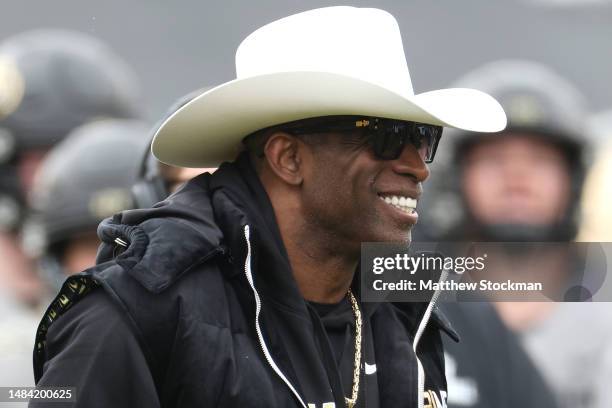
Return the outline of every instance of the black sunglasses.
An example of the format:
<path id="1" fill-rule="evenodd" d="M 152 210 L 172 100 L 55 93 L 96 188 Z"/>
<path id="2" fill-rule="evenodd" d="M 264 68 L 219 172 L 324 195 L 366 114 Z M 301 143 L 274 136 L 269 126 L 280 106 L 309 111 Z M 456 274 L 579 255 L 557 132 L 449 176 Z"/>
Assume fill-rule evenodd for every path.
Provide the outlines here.
<path id="1" fill-rule="evenodd" d="M 372 118 L 354 117 L 347 119 L 330 117 L 327 123 L 310 124 L 306 121 L 301 121 L 294 126 L 285 123 L 281 128 L 291 134 L 297 135 L 332 132 L 345 132 L 360 129 L 365 130 L 365 137 L 376 158 L 383 160 L 395 160 L 400 156 L 405 146 L 409 143 L 414 146 L 425 163 L 429 163 L 433 161 L 442 132 L 442 126 L 438 126 L 407 121 L 379 118 Z"/>

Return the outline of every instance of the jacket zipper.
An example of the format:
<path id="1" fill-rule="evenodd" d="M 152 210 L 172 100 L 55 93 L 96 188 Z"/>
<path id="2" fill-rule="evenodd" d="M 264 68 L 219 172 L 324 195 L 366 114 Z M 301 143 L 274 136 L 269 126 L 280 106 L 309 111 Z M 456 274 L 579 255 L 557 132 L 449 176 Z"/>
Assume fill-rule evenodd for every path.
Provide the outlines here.
<path id="1" fill-rule="evenodd" d="M 255 326 L 259 343 L 267 362 L 275 372 L 286 384 L 301 404 L 303 408 L 308 408 L 297 391 L 280 369 L 273 359 L 265 342 L 260 325 L 259 317 L 261 310 L 261 299 L 255 287 L 251 267 L 251 255 L 250 232 L 249 224 L 244 227 L 244 234 L 247 246 L 247 255 L 245 261 L 245 274 L 254 295 L 256 307 L 255 320 Z"/>
<path id="2" fill-rule="evenodd" d="M 424 313 L 414 338 L 413 345 L 413 349 L 417 361 L 418 369 L 418 381 L 417 404 L 417 408 L 424 408 L 424 402 L 425 373 L 421 362 L 417 354 L 417 350 L 418 344 L 423 333 L 430 318 L 441 291 L 438 288 L 434 293 Z M 442 272 L 438 282 L 440 283 L 446 280 L 449 271 L 445 269 Z"/>
<path id="3" fill-rule="evenodd" d="M 244 234 L 247 246 L 247 254 L 244 267 L 246 277 L 253 292 L 256 306 L 255 321 L 255 326 L 259 343 L 265 358 L 268 363 L 275 372 L 289 388 L 300 403 L 303 408 L 308 408 L 295 388 L 283 373 L 275 362 L 265 342 L 260 325 L 259 317 L 261 310 L 261 299 L 254 284 L 251 267 L 251 255 L 250 228 L 248 224 L 244 228 Z M 421 362 L 417 354 L 417 349 L 418 343 L 425 329 L 437 300 L 440 294 L 440 290 L 436 290 L 433 295 L 430 301 L 417 330 L 413 343 L 413 348 L 418 366 L 418 399 L 417 404 L 418 408 L 423 408 L 424 404 L 423 397 L 424 393 L 425 373 Z M 444 281 L 448 275 L 448 270 L 443 270 L 440 277 L 439 282 Z"/>

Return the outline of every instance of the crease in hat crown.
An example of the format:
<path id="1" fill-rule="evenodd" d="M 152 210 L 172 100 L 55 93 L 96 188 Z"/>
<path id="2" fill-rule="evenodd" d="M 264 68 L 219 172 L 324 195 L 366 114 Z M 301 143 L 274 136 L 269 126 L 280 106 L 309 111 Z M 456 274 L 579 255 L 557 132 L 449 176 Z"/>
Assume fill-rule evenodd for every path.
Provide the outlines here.
<path id="1" fill-rule="evenodd" d="M 405 57 L 400 30 L 397 21 L 390 13 L 380 9 L 339 6 L 311 10 L 283 18 L 261 27 L 245 38 L 239 46 L 235 57 L 237 78 L 245 78 L 274 73 L 287 72 L 326 72 L 361 79 L 409 97 L 414 95 L 411 79 Z"/>
<path id="2" fill-rule="evenodd" d="M 388 12 L 377 9 L 340 6 L 311 10 L 277 20 L 254 31 L 238 47 L 235 60 L 237 78 L 202 93 L 166 119 L 157 130 L 151 148 L 153 155 L 164 163 L 185 167 L 216 167 L 223 161 L 234 159 L 242 147 L 241 140 L 249 134 L 263 128 L 305 118 L 334 115 L 363 115 L 421 122 L 481 132 L 497 132 L 505 127 L 506 117 L 499 103 L 483 92 L 467 89 L 441 89 L 414 95 L 397 20 Z"/>

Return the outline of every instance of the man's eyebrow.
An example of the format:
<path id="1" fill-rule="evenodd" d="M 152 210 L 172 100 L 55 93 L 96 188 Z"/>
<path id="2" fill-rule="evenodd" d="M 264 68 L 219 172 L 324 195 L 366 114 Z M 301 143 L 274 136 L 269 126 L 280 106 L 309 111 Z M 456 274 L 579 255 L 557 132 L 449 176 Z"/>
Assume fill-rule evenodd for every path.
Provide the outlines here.
<path id="1" fill-rule="evenodd" d="M 340 144 L 347 145 L 362 145 L 367 143 L 368 139 L 364 133 L 360 131 L 356 132 L 347 132 L 343 134 L 339 139 Z"/>

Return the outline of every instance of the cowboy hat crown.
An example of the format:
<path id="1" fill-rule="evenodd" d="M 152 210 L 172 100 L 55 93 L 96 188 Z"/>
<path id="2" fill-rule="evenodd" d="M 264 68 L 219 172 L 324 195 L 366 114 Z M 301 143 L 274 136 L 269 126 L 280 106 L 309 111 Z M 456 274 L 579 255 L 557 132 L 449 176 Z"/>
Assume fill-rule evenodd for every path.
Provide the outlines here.
<path id="1" fill-rule="evenodd" d="M 158 130 L 152 144 L 153 154 L 162 162 L 183 167 L 216 167 L 223 161 L 233 159 L 241 149 L 241 139 L 262 128 L 306 118 L 334 115 L 362 115 L 420 122 L 482 132 L 497 132 L 505 127 L 506 119 L 503 109 L 491 96 L 477 90 L 457 88 L 414 94 L 397 21 L 390 13 L 378 9 L 341 6 L 316 9 L 293 15 L 265 25 L 248 36 L 240 45 L 236 53 L 237 78 L 204 92 L 167 119 Z"/>

